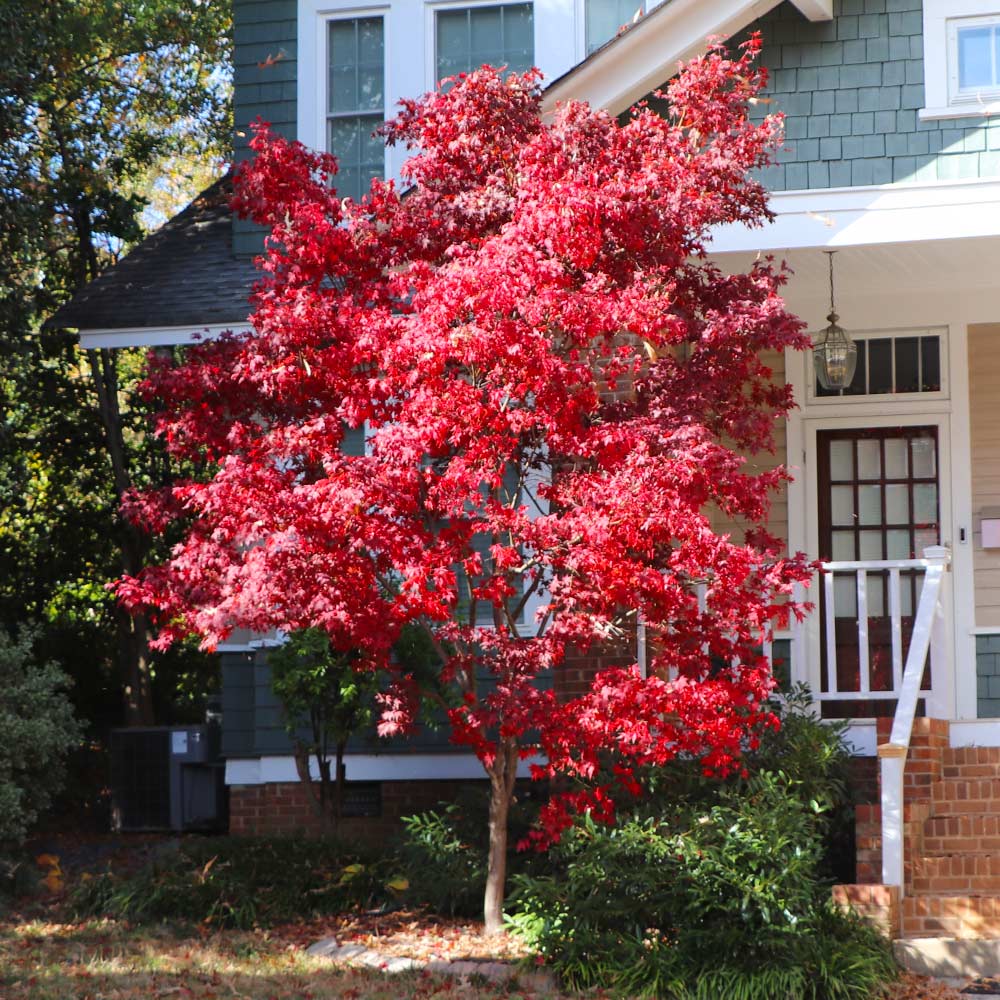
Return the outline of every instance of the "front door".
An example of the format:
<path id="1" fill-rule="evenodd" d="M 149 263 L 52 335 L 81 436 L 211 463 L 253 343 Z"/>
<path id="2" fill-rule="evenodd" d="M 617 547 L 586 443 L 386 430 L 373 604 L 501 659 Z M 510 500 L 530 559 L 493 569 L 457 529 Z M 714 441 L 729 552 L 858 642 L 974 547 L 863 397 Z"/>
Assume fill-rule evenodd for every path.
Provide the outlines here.
<path id="1" fill-rule="evenodd" d="M 924 548 L 940 543 L 940 511 L 937 427 L 916 426 L 819 431 L 817 436 L 819 556 L 824 561 L 876 561 L 921 558 Z M 856 573 L 836 573 L 834 584 L 836 668 L 834 685 L 825 639 L 821 643 L 821 691 L 860 692 L 858 599 Z M 867 623 L 870 692 L 889 692 L 894 690 L 888 570 L 874 570 L 867 573 Z M 893 714 L 894 699 L 836 699 L 823 701 L 824 716 L 859 718 Z M 904 663 L 923 577 L 920 570 L 902 570 L 900 599 Z M 821 636 L 826 637 L 826 600 L 820 589 Z M 924 688 L 930 688 L 929 672 L 924 679 Z"/>

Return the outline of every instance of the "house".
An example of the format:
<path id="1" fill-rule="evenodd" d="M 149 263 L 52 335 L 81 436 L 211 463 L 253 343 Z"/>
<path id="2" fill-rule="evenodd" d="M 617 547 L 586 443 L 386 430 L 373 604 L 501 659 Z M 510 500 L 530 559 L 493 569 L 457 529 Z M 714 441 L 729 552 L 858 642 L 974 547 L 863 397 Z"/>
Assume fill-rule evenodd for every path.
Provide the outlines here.
<path id="1" fill-rule="evenodd" d="M 712 35 L 731 38 L 760 29 L 771 79 L 767 109 L 786 114 L 786 147 L 764 177 L 773 194 L 774 222 L 763 231 L 720 230 L 714 248 L 721 265 L 737 268 L 761 250 L 787 260 L 795 272 L 787 288 L 788 305 L 818 332 L 827 325 L 832 299 L 856 347 L 856 370 L 844 388 L 824 388 L 805 355 L 774 359 L 776 372 L 793 386 L 800 407 L 787 422 L 776 461 L 787 462 L 795 477 L 774 513 L 790 547 L 833 564 L 817 590 L 819 607 L 803 626 L 775 637 L 775 648 L 795 680 L 808 681 L 825 715 L 852 719 L 850 737 L 860 758 L 882 762 L 881 800 L 859 810 L 859 881 L 840 892 L 909 935 L 1000 936 L 1000 853 L 1000 818 L 992 814 L 1000 794 L 1000 195 L 1000 0 L 667 0 L 636 12 L 640 0 L 396 0 L 364 8 L 345 0 L 236 0 L 236 124 L 241 133 L 259 115 L 284 133 L 341 156 L 344 193 L 357 193 L 371 175 L 396 175 L 403 151 L 384 150 L 367 136 L 401 97 L 428 90 L 438 77 L 488 62 L 541 67 L 549 83 L 544 102 L 582 98 L 617 115 L 662 83 Z M 224 182 L 210 190 L 56 315 L 54 325 L 78 328 L 84 347 L 179 343 L 247 321 L 243 290 L 262 235 L 225 209 Z M 243 635 L 222 649 L 227 762 L 234 830 L 290 829 L 303 824 L 306 809 L 270 691 L 260 639 Z M 477 763 L 428 739 L 427 745 L 407 753 L 359 748 L 348 760 L 348 777 L 380 795 L 385 818 L 436 797 L 432 783 L 478 777 Z"/>

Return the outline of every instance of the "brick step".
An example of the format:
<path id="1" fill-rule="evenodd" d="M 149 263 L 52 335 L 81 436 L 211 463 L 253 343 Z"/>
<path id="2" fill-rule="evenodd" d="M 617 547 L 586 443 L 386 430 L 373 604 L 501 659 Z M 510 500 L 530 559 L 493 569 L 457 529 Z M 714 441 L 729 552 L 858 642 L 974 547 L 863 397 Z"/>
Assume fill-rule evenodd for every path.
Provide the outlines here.
<path id="1" fill-rule="evenodd" d="M 971 813 L 957 814 L 943 813 L 929 817 L 924 823 L 922 853 L 926 855 L 938 855 L 1000 851 L 1000 815 L 994 814 Z"/>
<path id="2" fill-rule="evenodd" d="M 929 892 L 939 893 L 956 892 L 979 894 L 1000 893 L 1000 853 L 988 853 L 981 852 L 955 854 L 940 856 L 923 856 L 916 859 L 913 866 L 912 891 L 916 893 Z"/>
<path id="3" fill-rule="evenodd" d="M 950 778 L 937 780 L 931 784 L 931 802 L 935 813 L 961 814 L 966 813 L 991 813 L 996 811 L 1000 795 L 1000 777 L 994 778 Z"/>
<path id="4" fill-rule="evenodd" d="M 904 897 L 901 910 L 902 936 L 906 938 L 945 937 L 971 939 L 1000 938 L 1000 892 L 975 894 L 920 893 Z"/>

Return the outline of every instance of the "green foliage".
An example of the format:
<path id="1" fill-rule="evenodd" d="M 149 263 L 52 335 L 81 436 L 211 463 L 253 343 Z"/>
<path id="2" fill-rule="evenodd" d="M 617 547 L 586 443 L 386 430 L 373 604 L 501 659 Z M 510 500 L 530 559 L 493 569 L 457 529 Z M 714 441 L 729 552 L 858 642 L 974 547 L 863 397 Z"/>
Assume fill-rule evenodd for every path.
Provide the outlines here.
<path id="1" fill-rule="evenodd" d="M 60 789 L 64 780 L 66 755 L 80 740 L 80 730 L 66 693 L 70 681 L 54 663 L 37 661 L 34 652 L 35 632 L 23 627 L 18 636 L 12 636 L 0 629 L 0 792 L 0 845 L 22 842 L 30 827 Z"/>
<path id="2" fill-rule="evenodd" d="M 828 727 L 811 715 L 807 694 L 800 690 L 788 696 L 779 710 L 783 728 L 763 736 L 760 747 L 747 756 L 748 776 L 724 782 L 702 777 L 695 762 L 681 762 L 650 776 L 651 794 L 621 814 L 617 825 L 603 828 L 584 816 L 550 854 L 548 873 L 516 876 L 509 923 L 550 961 L 565 981 L 574 986 L 608 985 L 628 996 L 657 996 L 680 1000 L 757 1000 L 860 1000 L 874 995 L 895 975 L 891 954 L 875 930 L 832 908 L 823 864 L 831 814 L 848 802 L 847 756 L 838 727 Z"/>
<path id="3" fill-rule="evenodd" d="M 274 838 L 214 838 L 185 840 L 135 875 L 123 878 L 110 873 L 84 880 L 74 889 L 69 903 L 78 916 L 103 916 L 142 922 L 181 920 L 244 929 L 302 919 L 313 915 L 336 914 L 360 906 L 371 906 L 393 898 L 391 860 L 382 860 L 373 852 L 334 839 Z"/>
<path id="4" fill-rule="evenodd" d="M 440 808 L 402 818 L 406 834 L 399 847 L 400 866 L 409 883 L 408 897 L 439 914 L 473 916 L 481 912 L 486 880 L 486 854 L 481 844 L 482 828 L 471 824 L 459 805 L 452 803 Z"/>
<path id="5" fill-rule="evenodd" d="M 488 800 L 485 789 L 470 787 L 459 792 L 453 801 L 439 803 L 434 809 L 402 818 L 404 832 L 396 846 L 397 866 L 410 884 L 405 898 L 412 904 L 422 906 L 437 914 L 481 917 L 483 894 L 485 889 L 488 840 Z M 525 872 L 546 867 L 547 859 L 532 852 L 517 851 L 516 844 L 526 836 L 537 815 L 539 801 L 544 799 L 541 788 L 531 783 L 518 785 L 510 810 L 507 867 L 508 872 Z"/>
<path id="6" fill-rule="evenodd" d="M 283 707 L 286 729 L 291 737 L 299 765 L 300 777 L 309 784 L 323 819 L 340 819 L 343 776 L 339 765 L 350 737 L 372 724 L 373 701 L 377 686 L 377 674 L 354 669 L 354 656 L 334 650 L 328 636 L 319 629 L 308 629 L 290 635 L 285 644 L 270 650 L 269 661 L 272 671 L 272 687 Z M 318 789 L 311 783 L 309 757 L 316 759 L 320 779 Z"/>
<path id="7" fill-rule="evenodd" d="M 113 474 L 88 359 L 69 335 L 39 329 L 52 312 L 142 237 L 146 225 L 172 213 L 215 177 L 230 148 L 230 4 L 179 4 L 160 0 L 8 0 L 0 6 L 0 136 L 0 439 L 0 628 L 36 620 L 42 654 L 57 661 L 76 681 L 71 697 L 96 734 L 121 721 L 121 694 L 129 661 L 136 667 L 137 650 L 125 654 L 125 623 L 103 585 L 122 571 L 127 530 L 116 514 L 121 477 Z M 119 410 L 127 481 L 142 486 L 164 486 L 173 475 L 148 431 L 148 408 L 133 396 L 145 351 L 105 352 L 100 361 Z M 155 655 L 146 672 L 161 720 L 176 720 L 173 704 L 178 675 L 206 678 L 207 658 L 187 650 L 183 655 Z M 147 201 L 156 209 L 156 219 L 146 219 Z"/>

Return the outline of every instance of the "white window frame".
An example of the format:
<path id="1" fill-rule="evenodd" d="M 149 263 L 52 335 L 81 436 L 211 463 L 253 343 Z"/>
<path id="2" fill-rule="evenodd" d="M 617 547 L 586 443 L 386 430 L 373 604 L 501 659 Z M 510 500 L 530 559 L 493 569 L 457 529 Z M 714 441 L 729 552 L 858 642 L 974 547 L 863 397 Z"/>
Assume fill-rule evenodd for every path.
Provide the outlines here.
<path id="1" fill-rule="evenodd" d="M 808 405 L 849 407 L 853 404 L 864 403 L 876 403 L 880 406 L 912 405 L 921 401 L 950 399 L 948 360 L 949 356 L 948 327 L 930 327 L 858 330 L 848 331 L 854 340 L 888 339 L 894 340 L 911 337 L 937 336 L 939 340 L 939 358 L 941 387 L 939 391 L 821 396 L 816 396 L 815 379 L 810 354 L 807 371 L 811 377 L 807 382 L 805 399 Z M 895 366 L 895 353 L 893 353 L 893 366 Z M 816 331 L 811 335 L 816 338 Z"/>
<path id="2" fill-rule="evenodd" d="M 438 12 L 444 11 L 469 10 L 502 6 L 516 6 L 530 3 L 532 7 L 533 43 L 533 64 L 538 65 L 538 27 L 537 22 L 538 4 L 537 0 L 473 0 L 438 0 L 438 2 L 429 2 L 425 4 L 425 88 L 432 91 L 437 85 L 437 49 L 436 42 L 437 36 L 436 25 Z"/>
<path id="3" fill-rule="evenodd" d="M 949 105 L 975 105 L 977 109 L 983 101 L 994 102 L 1000 99 L 1000 82 L 991 87 L 975 91 L 962 92 L 959 83 L 958 36 L 960 29 L 984 27 L 1000 28 L 1000 11 L 996 14 L 972 18 L 953 18 L 948 20 L 948 25 Z"/>
<path id="4" fill-rule="evenodd" d="M 300 3 L 299 20 L 299 56 L 297 92 L 297 139 L 314 150 L 326 151 L 328 138 L 329 58 L 329 24 L 334 21 L 354 20 L 369 17 L 381 17 L 383 22 L 383 119 L 390 118 L 393 101 L 390 9 L 388 5 L 361 6 L 336 9 L 303 10 Z M 384 156 L 383 176 L 388 178 L 391 174 L 388 158 Z"/>
<path id="5" fill-rule="evenodd" d="M 1000 24 L 1000 0 L 923 0 L 924 71 L 925 105 L 919 112 L 919 117 L 924 120 L 971 117 L 979 117 L 1000 112 L 1000 88 L 975 94 L 957 95 L 957 28 L 974 22 Z"/>

